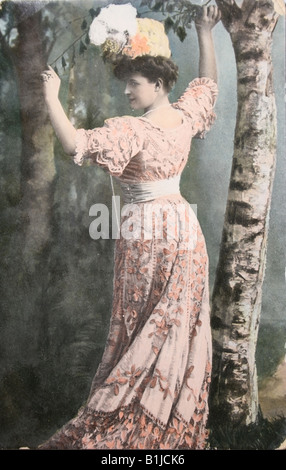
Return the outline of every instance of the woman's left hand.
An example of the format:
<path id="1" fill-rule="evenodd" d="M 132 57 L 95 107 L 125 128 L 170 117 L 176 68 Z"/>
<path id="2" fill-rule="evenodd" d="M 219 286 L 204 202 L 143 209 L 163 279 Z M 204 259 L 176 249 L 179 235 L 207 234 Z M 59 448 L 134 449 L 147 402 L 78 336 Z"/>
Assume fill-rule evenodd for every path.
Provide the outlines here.
<path id="1" fill-rule="evenodd" d="M 221 18 L 221 14 L 220 11 L 217 6 L 213 5 L 211 6 L 206 6 L 202 7 L 202 13 L 196 18 L 195 23 L 195 24 L 197 31 L 211 31 L 215 25 L 219 22 Z"/>

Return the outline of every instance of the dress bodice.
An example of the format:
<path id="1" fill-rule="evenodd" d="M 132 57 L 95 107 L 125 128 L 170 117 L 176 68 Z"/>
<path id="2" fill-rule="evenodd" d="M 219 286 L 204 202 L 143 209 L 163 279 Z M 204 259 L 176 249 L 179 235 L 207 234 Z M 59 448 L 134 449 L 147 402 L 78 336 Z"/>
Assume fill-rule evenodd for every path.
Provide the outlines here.
<path id="1" fill-rule="evenodd" d="M 213 80 L 206 78 L 199 78 L 192 81 L 180 99 L 171 105 L 182 113 L 182 121 L 179 126 L 172 128 L 163 128 L 154 124 L 146 117 L 122 116 L 106 120 L 104 126 L 90 130 L 77 129 L 75 162 L 79 165 L 88 164 L 96 164 L 104 168 L 112 175 L 124 182 L 135 182 L 154 181 L 162 179 L 172 178 L 182 172 L 187 162 L 190 150 L 192 138 L 197 137 L 202 138 L 213 123 L 215 116 L 213 109 L 217 94 L 217 86 Z"/>

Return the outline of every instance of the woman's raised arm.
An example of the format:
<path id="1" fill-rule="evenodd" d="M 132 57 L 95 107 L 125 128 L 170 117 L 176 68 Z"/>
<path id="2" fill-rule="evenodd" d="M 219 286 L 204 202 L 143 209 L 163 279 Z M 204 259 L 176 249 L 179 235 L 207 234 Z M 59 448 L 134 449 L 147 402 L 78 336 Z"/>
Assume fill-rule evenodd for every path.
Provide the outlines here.
<path id="1" fill-rule="evenodd" d="M 47 106 L 51 122 L 56 134 L 62 145 L 65 152 L 70 155 L 74 155 L 76 148 L 75 138 L 76 136 L 76 130 L 66 115 L 64 110 L 59 100 L 58 95 L 60 87 L 60 79 L 53 69 L 49 66 L 48 70 L 44 71 L 41 75 L 43 82 L 43 89 L 45 101 Z"/>
<path id="2" fill-rule="evenodd" d="M 199 45 L 200 54 L 199 65 L 199 77 L 207 77 L 212 79 L 217 83 L 217 73 L 216 60 L 213 40 L 212 31 L 213 27 L 217 24 L 220 19 L 221 15 L 219 10 L 216 6 L 212 6 L 206 7 L 206 6 L 202 8 L 202 14 L 196 19 L 195 24 L 197 32 Z"/>

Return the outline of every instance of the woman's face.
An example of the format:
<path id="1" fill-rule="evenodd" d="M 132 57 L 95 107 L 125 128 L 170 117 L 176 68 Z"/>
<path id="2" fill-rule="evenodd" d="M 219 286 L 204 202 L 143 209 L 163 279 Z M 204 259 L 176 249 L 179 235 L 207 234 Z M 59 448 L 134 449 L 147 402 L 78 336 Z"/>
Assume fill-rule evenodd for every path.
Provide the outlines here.
<path id="1" fill-rule="evenodd" d="M 156 84 L 151 82 L 145 77 L 138 73 L 133 73 L 128 79 L 126 83 L 125 94 L 128 97 L 131 108 L 135 110 L 143 109 L 146 110 L 153 105 L 156 100 L 158 96 L 158 92 L 156 90 Z"/>

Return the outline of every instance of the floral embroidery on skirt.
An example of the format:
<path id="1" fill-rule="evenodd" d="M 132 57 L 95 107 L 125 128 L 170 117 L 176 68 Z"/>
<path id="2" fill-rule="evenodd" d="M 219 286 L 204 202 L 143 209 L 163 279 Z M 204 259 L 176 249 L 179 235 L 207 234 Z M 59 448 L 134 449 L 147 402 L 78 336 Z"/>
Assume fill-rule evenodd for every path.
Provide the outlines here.
<path id="1" fill-rule="evenodd" d="M 103 357 L 93 381 L 87 403 L 80 410 L 78 415 L 61 428 L 58 432 L 42 445 L 39 449 L 203 449 L 207 438 L 208 396 L 211 371 L 211 341 L 209 316 L 208 261 L 204 238 L 196 218 L 189 205 L 180 195 L 163 198 L 150 203 L 148 209 L 152 211 L 152 204 L 171 205 L 175 219 L 176 228 L 171 235 L 167 233 L 168 219 L 163 209 L 161 237 L 156 231 L 156 221 L 153 216 L 149 235 L 135 238 L 121 238 L 116 242 L 113 305 L 108 338 Z M 121 224 L 126 223 L 127 219 L 122 218 Z"/>

